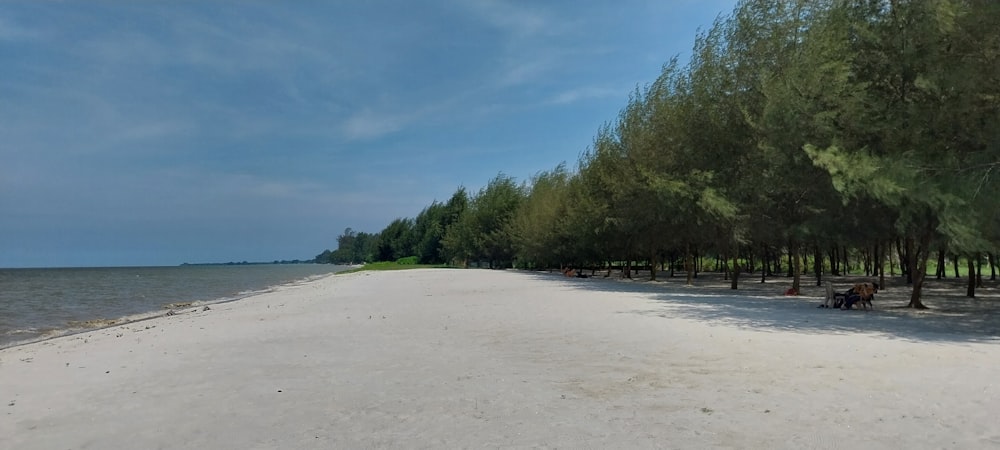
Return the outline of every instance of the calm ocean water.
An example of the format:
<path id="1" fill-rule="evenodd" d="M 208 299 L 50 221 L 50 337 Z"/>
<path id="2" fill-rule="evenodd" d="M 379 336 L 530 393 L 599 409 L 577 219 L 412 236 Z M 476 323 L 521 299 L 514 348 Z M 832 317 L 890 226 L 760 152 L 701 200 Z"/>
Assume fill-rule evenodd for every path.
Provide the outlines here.
<path id="1" fill-rule="evenodd" d="M 18 343 L 100 326 L 110 320 L 159 311 L 165 312 L 168 305 L 176 303 L 225 301 L 243 297 L 275 286 L 307 280 L 345 270 L 347 266 L 301 264 L 285 265 L 259 265 L 98 268 L 20 269 L 0 269 L 0 349 Z"/>

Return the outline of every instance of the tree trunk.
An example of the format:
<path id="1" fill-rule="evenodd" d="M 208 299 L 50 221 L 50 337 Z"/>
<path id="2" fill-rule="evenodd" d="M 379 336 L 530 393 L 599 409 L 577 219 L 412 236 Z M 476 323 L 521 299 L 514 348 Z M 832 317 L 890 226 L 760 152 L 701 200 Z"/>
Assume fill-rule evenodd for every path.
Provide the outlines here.
<path id="1" fill-rule="evenodd" d="M 760 283 L 765 283 L 767 274 L 769 269 L 768 250 L 767 245 L 764 245 L 763 248 L 762 259 L 761 278 Z"/>
<path id="2" fill-rule="evenodd" d="M 657 266 L 655 252 L 652 252 L 649 262 L 650 272 L 650 281 L 657 281 L 656 275 L 657 269 L 656 264 Z"/>
<path id="3" fill-rule="evenodd" d="M 907 271 L 912 274 L 913 284 L 913 289 L 908 307 L 916 309 L 928 309 L 920 300 L 923 285 L 926 273 L 926 266 L 929 255 L 928 247 L 930 243 L 930 239 L 931 235 L 930 231 L 924 231 L 920 239 L 920 247 L 912 251 L 914 242 L 912 237 L 907 237 L 907 247 L 912 250 L 908 252 L 908 264 L 913 270 Z"/>
<path id="4" fill-rule="evenodd" d="M 968 274 L 968 279 L 966 296 L 971 298 L 975 298 L 976 281 L 976 277 L 974 263 L 973 259 L 970 257 L 967 262 Z"/>
<path id="5" fill-rule="evenodd" d="M 822 272 L 823 266 L 822 262 L 823 260 L 821 250 L 818 244 L 814 248 L 814 259 L 813 263 L 814 273 L 816 277 L 816 286 L 822 286 Z"/>
<path id="6" fill-rule="evenodd" d="M 872 268 L 871 257 L 871 253 L 870 248 L 866 247 L 862 249 L 862 264 L 864 273 L 866 277 L 871 275 Z"/>
<path id="7" fill-rule="evenodd" d="M 976 284 L 977 288 L 983 288 L 982 273 L 982 253 L 977 251 L 976 255 Z"/>
<path id="8" fill-rule="evenodd" d="M 992 281 L 996 280 L 996 258 L 994 252 L 988 252 L 987 254 L 990 267 L 991 274 L 990 279 Z"/>
<path id="9" fill-rule="evenodd" d="M 878 263 L 879 285 L 879 289 L 885 289 L 885 275 L 884 271 L 885 267 L 884 261 L 886 250 L 881 244 L 877 244 L 878 246 Z"/>
<path id="10" fill-rule="evenodd" d="M 626 242 L 625 251 L 625 258 L 623 268 L 623 278 L 628 279 L 632 279 L 632 245 L 633 241 L 630 237 Z"/>
<path id="11" fill-rule="evenodd" d="M 800 250 L 798 242 L 793 241 L 790 245 L 789 255 L 795 255 L 789 262 L 790 271 L 792 272 L 793 282 L 792 288 L 795 292 L 799 292 L 801 287 L 801 259 Z"/>
<path id="12" fill-rule="evenodd" d="M 898 257 L 900 272 L 900 274 L 906 276 L 908 270 L 906 266 L 909 262 L 908 257 L 905 252 L 904 247 L 901 242 L 897 236 L 896 241 L 896 246 Z"/>
<path id="13" fill-rule="evenodd" d="M 687 274 L 686 285 L 693 285 L 694 267 L 694 261 L 690 243 L 686 244 L 685 259 L 685 269 Z"/>
<path id="14" fill-rule="evenodd" d="M 944 271 L 947 265 L 944 261 L 944 248 L 938 250 L 938 265 L 937 270 L 934 271 L 934 274 L 939 280 L 944 277 Z"/>
<path id="15" fill-rule="evenodd" d="M 693 250 L 694 260 L 694 278 L 697 280 L 699 273 L 702 269 L 701 255 L 699 254 L 699 250 L 696 245 Z"/>
<path id="16" fill-rule="evenodd" d="M 982 273 L 982 253 L 977 251 L 976 256 L 976 282 L 977 288 L 983 288 Z"/>
<path id="17" fill-rule="evenodd" d="M 775 253 L 771 251 L 769 244 L 767 247 L 767 277 L 773 277 L 776 272 L 780 271 L 777 267 L 781 258 L 776 257 Z"/>
<path id="18" fill-rule="evenodd" d="M 909 285 L 913 285 L 914 281 L 914 274 L 912 269 L 914 268 L 916 259 L 914 244 L 914 239 L 908 236 L 905 240 L 905 255 L 907 263 L 906 266 L 906 283 Z"/>
<path id="19" fill-rule="evenodd" d="M 837 265 L 837 261 L 836 254 L 836 250 L 831 252 L 827 252 L 826 256 L 830 259 L 830 274 L 836 277 L 840 275 L 840 269 Z"/>
<path id="20" fill-rule="evenodd" d="M 738 289 L 738 283 L 739 275 L 741 270 L 738 259 L 739 251 L 733 252 L 732 266 L 731 289 L 734 290 Z"/>
<path id="21" fill-rule="evenodd" d="M 892 256 L 892 240 L 889 240 L 888 245 L 888 249 L 887 253 L 889 260 L 890 276 L 893 277 L 895 276 L 895 271 L 894 260 Z"/>
<path id="22" fill-rule="evenodd" d="M 956 278 L 960 278 L 959 267 L 959 258 L 957 254 L 956 253 L 953 257 L 954 277 Z"/>
<path id="23" fill-rule="evenodd" d="M 788 271 L 787 276 L 792 278 L 793 274 L 794 267 L 793 260 L 793 254 L 798 252 L 797 247 L 798 246 L 794 246 L 794 250 L 792 244 L 790 244 L 788 254 Z M 798 255 L 796 254 L 796 259 Z"/>

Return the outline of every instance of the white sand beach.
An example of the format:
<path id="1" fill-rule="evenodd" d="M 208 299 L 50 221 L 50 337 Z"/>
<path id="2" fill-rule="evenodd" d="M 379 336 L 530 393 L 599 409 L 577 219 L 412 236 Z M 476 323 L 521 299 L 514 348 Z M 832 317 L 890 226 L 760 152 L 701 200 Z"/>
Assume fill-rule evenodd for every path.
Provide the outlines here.
<path id="1" fill-rule="evenodd" d="M 566 278 L 553 274 L 480 270 L 415 270 L 338 275 L 233 302 L 180 310 L 178 314 L 0 350 L 0 447 L 13 449 L 290 448 L 893 448 L 1000 448 L 1000 331 L 993 307 L 917 313 L 890 308 L 892 294 L 872 312 L 817 309 L 819 288 L 801 297 L 781 297 L 781 286 L 745 281 L 741 291 L 658 283 Z"/>

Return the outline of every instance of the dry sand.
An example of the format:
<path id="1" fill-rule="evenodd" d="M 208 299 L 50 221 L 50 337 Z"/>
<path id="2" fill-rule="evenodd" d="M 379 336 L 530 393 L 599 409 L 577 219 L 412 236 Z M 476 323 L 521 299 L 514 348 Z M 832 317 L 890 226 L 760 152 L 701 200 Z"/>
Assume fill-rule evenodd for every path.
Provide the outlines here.
<path id="1" fill-rule="evenodd" d="M 0 350 L 0 447 L 13 449 L 218 448 L 872 448 L 1000 448 L 1000 346 L 994 308 L 980 307 L 975 314 L 958 310 L 920 314 L 890 308 L 892 295 L 874 312 L 818 310 L 817 287 L 797 298 L 780 297 L 784 285 L 746 283 L 739 297 L 724 289 L 593 279 L 568 279 L 552 274 L 477 270 L 417 270 L 339 275 L 214 307 L 185 309 L 179 314 Z"/>

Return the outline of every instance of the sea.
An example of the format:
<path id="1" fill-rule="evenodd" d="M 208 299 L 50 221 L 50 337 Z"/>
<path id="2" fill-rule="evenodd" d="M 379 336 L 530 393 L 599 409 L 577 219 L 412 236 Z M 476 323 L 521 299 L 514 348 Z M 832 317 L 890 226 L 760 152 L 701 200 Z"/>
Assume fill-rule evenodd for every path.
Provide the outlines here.
<path id="1" fill-rule="evenodd" d="M 345 270 L 350 266 L 316 264 L 239 264 L 235 265 L 190 265 L 163 267 L 51 268 L 0 269 L 0 349 L 72 333 L 119 324 L 142 317 L 164 314 L 174 308 L 205 305 L 235 300 L 273 289 L 278 286 L 305 282 Z"/>

